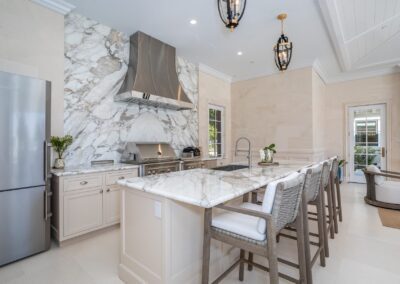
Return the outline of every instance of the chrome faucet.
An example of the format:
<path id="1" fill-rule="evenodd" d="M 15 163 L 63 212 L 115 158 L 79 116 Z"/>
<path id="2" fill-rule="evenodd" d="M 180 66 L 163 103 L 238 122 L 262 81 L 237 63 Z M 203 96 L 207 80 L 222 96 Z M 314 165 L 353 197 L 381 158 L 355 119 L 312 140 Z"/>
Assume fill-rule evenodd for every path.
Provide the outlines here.
<path id="1" fill-rule="evenodd" d="M 250 169 L 251 165 L 251 144 L 250 140 L 246 137 L 241 137 L 236 140 L 235 151 L 235 156 L 238 156 L 238 153 L 244 152 L 247 153 L 248 165 Z M 248 148 L 249 149 L 245 150 L 238 149 L 238 143 L 242 140 L 244 140 L 248 142 Z"/>

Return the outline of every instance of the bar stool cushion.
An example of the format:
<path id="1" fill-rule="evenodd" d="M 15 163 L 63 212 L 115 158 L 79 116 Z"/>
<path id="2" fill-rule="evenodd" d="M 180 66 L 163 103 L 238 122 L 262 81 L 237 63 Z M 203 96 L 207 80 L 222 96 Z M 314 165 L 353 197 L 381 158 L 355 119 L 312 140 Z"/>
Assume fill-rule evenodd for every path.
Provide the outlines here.
<path id="1" fill-rule="evenodd" d="M 212 218 L 212 226 L 226 231 L 252 239 L 259 241 L 264 241 L 266 238 L 265 229 L 264 233 L 260 233 L 257 229 L 258 222 L 260 218 L 243 214 L 238 213 L 229 211 L 224 211 L 224 212 Z M 241 204 L 240 207 L 241 207 L 257 211 L 262 211 L 262 206 L 246 202 Z"/>
<path id="2" fill-rule="evenodd" d="M 382 202 L 396 204 L 400 204 L 400 182 L 396 181 L 384 181 L 381 183 L 376 185 L 375 189 L 376 191 L 376 200 Z M 374 177 L 377 178 L 377 176 Z"/>
<path id="3" fill-rule="evenodd" d="M 385 182 L 385 178 L 382 176 L 375 175 L 374 178 L 376 186 L 377 185 L 381 185 Z M 377 166 L 373 165 L 368 165 L 366 168 L 367 171 L 378 173 L 381 173 L 380 169 Z"/>

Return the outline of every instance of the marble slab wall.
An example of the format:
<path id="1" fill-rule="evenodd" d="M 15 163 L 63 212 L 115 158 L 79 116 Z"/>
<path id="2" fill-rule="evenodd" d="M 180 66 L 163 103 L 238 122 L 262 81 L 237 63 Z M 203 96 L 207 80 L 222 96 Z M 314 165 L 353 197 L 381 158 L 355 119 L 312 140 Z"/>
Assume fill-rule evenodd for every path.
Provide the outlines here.
<path id="1" fill-rule="evenodd" d="M 74 142 L 68 149 L 65 157 L 67 165 L 86 164 L 93 160 L 111 159 L 118 162 L 128 141 L 145 142 L 169 142 L 178 155 L 185 146 L 198 145 L 198 67 L 179 57 L 176 62 L 178 77 L 187 95 L 196 107 L 192 110 L 178 111 L 126 103 L 117 103 L 113 100 L 123 81 L 127 68 L 129 49 L 129 36 L 75 13 L 65 16 L 65 59 L 64 132 L 73 136 Z"/>

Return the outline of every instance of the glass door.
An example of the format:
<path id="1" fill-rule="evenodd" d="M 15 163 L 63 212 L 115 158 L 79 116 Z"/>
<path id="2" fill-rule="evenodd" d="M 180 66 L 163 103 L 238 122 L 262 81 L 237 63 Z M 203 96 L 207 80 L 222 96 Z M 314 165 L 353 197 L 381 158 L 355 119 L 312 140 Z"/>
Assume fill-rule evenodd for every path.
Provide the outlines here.
<path id="1" fill-rule="evenodd" d="M 349 126 L 350 146 L 349 144 L 350 159 L 349 163 L 350 167 L 350 182 L 365 183 L 365 179 L 363 169 L 368 165 L 372 164 L 384 169 L 386 168 L 386 112 L 386 104 L 380 104 L 378 105 L 372 105 L 352 107 L 349 108 Z"/>

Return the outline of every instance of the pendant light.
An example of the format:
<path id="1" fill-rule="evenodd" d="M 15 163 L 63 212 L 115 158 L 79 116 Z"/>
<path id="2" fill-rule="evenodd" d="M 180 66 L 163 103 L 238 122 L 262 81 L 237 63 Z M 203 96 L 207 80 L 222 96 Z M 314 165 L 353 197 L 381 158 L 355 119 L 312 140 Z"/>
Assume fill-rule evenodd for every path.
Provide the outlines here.
<path id="1" fill-rule="evenodd" d="M 283 23 L 286 18 L 287 18 L 287 14 L 281 14 L 277 16 L 277 19 L 281 21 L 281 35 L 277 42 L 277 43 L 274 48 L 275 57 L 275 61 L 276 65 L 280 71 L 286 71 L 290 63 L 292 55 L 293 46 L 292 42 L 289 41 L 288 37 L 284 34 L 283 27 Z"/>
<path id="2" fill-rule="evenodd" d="M 248 0 L 218 0 L 218 9 L 221 19 L 227 28 L 228 28 L 232 31 L 238 26 L 239 22 L 243 16 L 246 6 L 246 1 Z"/>

